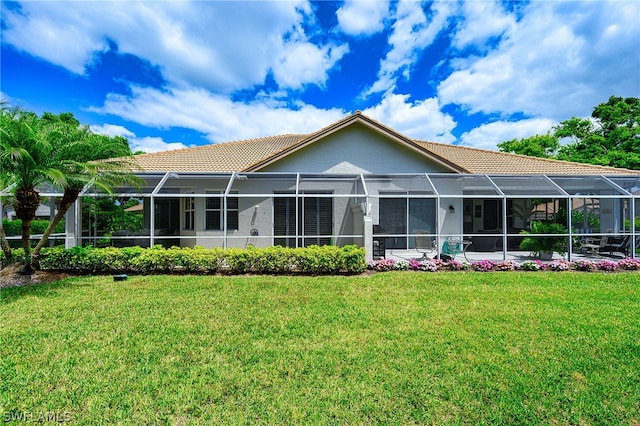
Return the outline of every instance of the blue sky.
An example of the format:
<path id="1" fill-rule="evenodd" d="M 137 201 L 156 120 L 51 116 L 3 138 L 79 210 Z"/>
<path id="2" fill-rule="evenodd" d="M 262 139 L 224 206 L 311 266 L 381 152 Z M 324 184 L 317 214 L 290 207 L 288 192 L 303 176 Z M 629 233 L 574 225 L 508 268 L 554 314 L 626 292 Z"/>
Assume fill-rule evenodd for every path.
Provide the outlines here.
<path id="1" fill-rule="evenodd" d="M 471 2 L 367 1 L 278 1 L 44 1 L 2 2 L 2 46 L 0 62 L 2 100 L 35 112 L 71 112 L 96 132 L 127 137 L 133 148 L 148 152 L 264 136 L 315 131 L 358 110 L 412 138 L 492 149 L 501 141 L 547 132 L 555 123 L 574 116 L 584 117 L 611 96 L 640 97 L 640 1 L 609 1 Z"/>

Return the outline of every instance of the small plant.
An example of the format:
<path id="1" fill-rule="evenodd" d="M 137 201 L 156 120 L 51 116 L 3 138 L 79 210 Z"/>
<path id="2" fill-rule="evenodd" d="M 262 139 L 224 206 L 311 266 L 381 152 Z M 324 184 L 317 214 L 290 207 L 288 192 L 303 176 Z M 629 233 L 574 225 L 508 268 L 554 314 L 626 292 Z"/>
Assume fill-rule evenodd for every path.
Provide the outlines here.
<path id="1" fill-rule="evenodd" d="M 520 269 L 526 271 L 537 271 L 544 270 L 546 266 L 544 263 L 539 260 L 535 259 L 537 260 L 529 260 L 525 261 L 521 264 L 520 265 Z"/>
<path id="2" fill-rule="evenodd" d="M 579 260 L 573 263 L 573 268 L 576 270 L 580 271 L 591 272 L 596 270 L 596 265 L 592 262 L 585 260 Z"/>
<path id="3" fill-rule="evenodd" d="M 424 271 L 435 272 L 439 270 L 439 266 L 438 261 L 432 260 L 424 260 L 412 259 L 409 263 L 409 269 L 416 271 Z"/>
<path id="4" fill-rule="evenodd" d="M 606 259 L 601 259 L 603 260 L 598 261 L 595 265 L 598 270 L 609 272 L 613 272 L 617 270 L 618 266 L 618 262 Z"/>
<path id="5" fill-rule="evenodd" d="M 640 270 L 640 260 L 638 259 L 629 258 L 625 258 L 618 261 L 618 266 L 620 269 L 627 270 Z"/>
<path id="6" fill-rule="evenodd" d="M 460 261 L 453 259 L 455 260 L 451 260 L 448 264 L 449 269 L 453 271 L 457 271 L 468 270 L 471 268 L 471 263 L 467 261 Z"/>
<path id="7" fill-rule="evenodd" d="M 484 260 L 477 262 L 473 262 L 471 265 L 474 271 L 483 272 L 488 272 L 493 271 L 494 267 L 495 267 L 496 263 L 490 260 Z"/>
<path id="8" fill-rule="evenodd" d="M 566 271 L 570 270 L 571 266 L 570 262 L 563 260 L 556 260 L 551 262 L 547 265 L 547 269 L 553 271 Z"/>
<path id="9" fill-rule="evenodd" d="M 373 261 L 372 268 L 374 270 L 380 272 L 390 271 L 396 269 L 396 261 L 393 259 L 381 259 L 379 260 Z"/>
<path id="10" fill-rule="evenodd" d="M 494 270 L 499 271 L 512 271 L 516 270 L 517 266 L 515 262 L 513 261 L 507 260 L 505 261 L 497 262 L 494 267 Z"/>
<path id="11" fill-rule="evenodd" d="M 524 250 L 528 250 L 534 252 L 537 256 L 550 258 L 554 251 L 562 255 L 566 254 L 567 245 L 565 237 L 541 236 L 536 236 L 536 234 L 565 234 L 567 231 L 563 224 L 539 221 L 531 221 L 531 231 L 522 231 L 521 234 L 530 235 L 522 240 L 519 247 Z"/>
<path id="12" fill-rule="evenodd" d="M 409 262 L 403 260 L 396 262 L 395 269 L 398 270 L 408 270 L 409 268 Z"/>

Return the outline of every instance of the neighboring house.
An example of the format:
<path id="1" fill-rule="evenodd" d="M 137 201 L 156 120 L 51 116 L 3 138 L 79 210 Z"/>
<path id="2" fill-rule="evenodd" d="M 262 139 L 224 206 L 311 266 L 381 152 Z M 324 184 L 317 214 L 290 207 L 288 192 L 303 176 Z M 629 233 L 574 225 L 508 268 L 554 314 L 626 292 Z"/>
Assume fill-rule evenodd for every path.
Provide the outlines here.
<path id="1" fill-rule="evenodd" d="M 50 220 L 51 216 L 51 209 L 49 206 L 41 204 L 37 209 L 35 214 L 35 218 L 37 219 Z M 17 218 L 14 208 L 7 206 L 4 210 L 4 216 L 3 217 L 9 220 L 16 220 Z"/>
<path id="2" fill-rule="evenodd" d="M 566 212 L 596 204 L 601 229 L 586 229 L 585 224 L 570 224 L 567 239 L 570 248 L 583 233 L 639 234 L 640 229 L 632 229 L 633 219 L 640 215 L 640 171 L 628 170 L 543 159 L 444 144 L 414 140 L 358 112 L 314 133 L 303 135 L 283 135 L 135 156 L 139 174 L 147 184 L 140 189 L 119 188 L 116 196 L 142 199 L 145 231 L 134 236 L 138 244 L 141 236 L 150 244 L 216 247 L 272 246 L 304 246 L 312 244 L 355 244 L 365 247 L 370 259 L 381 246 L 387 249 L 415 249 L 415 234 L 431 237 L 438 246 L 450 236 L 475 242 L 469 249 L 495 251 L 498 257 L 517 249 L 520 231 L 527 228 L 539 205 L 544 205 L 545 215 L 572 220 Z M 71 246 L 100 237 L 82 232 L 78 207 L 69 211 L 67 245 Z M 126 245 L 128 236 L 123 230 L 119 236 Z M 102 195 L 89 188 L 85 196 Z M 481 241 L 488 235 L 492 241 L 488 246 Z"/>

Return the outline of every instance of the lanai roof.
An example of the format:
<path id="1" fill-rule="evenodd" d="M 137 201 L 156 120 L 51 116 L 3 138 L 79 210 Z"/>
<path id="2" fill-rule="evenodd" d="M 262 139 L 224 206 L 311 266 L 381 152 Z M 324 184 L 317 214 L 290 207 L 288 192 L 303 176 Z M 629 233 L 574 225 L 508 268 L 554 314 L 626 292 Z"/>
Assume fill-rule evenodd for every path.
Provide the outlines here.
<path id="1" fill-rule="evenodd" d="M 545 159 L 440 143 L 422 141 L 411 139 L 380 123 L 360 113 L 360 111 L 311 134 L 290 134 L 214 144 L 193 148 L 138 155 L 133 158 L 139 172 L 212 172 L 259 171 L 264 167 L 337 131 L 358 123 L 408 148 L 430 160 L 438 163 L 453 172 L 477 174 L 501 174 L 524 175 L 546 174 L 551 175 L 640 175 L 640 171 Z"/>

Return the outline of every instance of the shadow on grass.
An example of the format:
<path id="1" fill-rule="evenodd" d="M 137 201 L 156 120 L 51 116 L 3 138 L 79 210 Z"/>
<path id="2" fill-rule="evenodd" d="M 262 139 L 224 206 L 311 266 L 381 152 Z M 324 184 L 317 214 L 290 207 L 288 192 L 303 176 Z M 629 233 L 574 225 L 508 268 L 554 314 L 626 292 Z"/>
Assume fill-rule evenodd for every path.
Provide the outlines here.
<path id="1" fill-rule="evenodd" d="M 23 285 L 0 288 L 0 304 L 8 304 L 14 302 L 23 297 L 29 296 L 41 298 L 51 298 L 59 296 L 62 291 L 66 292 L 80 289 L 91 285 L 90 283 L 82 282 L 85 277 L 81 276 L 73 276 L 50 282 L 34 282 Z"/>

